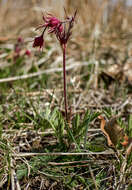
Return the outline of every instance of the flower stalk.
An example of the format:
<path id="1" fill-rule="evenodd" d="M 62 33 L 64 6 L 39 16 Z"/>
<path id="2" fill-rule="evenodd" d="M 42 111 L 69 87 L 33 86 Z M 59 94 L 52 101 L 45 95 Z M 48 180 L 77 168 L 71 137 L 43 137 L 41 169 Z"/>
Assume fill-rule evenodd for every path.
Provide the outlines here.
<path id="1" fill-rule="evenodd" d="M 66 44 L 64 44 L 62 48 L 63 48 L 63 78 L 64 86 L 63 84 L 64 92 L 64 97 L 65 111 L 65 117 L 67 122 L 68 120 L 68 114 L 67 99 L 67 92 L 66 77 Z"/>

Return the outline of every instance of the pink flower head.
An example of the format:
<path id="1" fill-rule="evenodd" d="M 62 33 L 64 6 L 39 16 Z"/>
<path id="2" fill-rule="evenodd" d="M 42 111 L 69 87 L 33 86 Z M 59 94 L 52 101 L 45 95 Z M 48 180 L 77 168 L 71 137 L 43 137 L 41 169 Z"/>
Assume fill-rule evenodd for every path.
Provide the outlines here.
<path id="1" fill-rule="evenodd" d="M 67 17 L 66 20 L 62 21 L 61 21 L 57 18 L 53 16 L 50 14 L 46 15 L 48 16 L 43 16 L 43 19 L 45 23 L 39 26 L 37 29 L 41 28 L 45 28 L 44 29 L 41 35 L 41 36 L 36 37 L 34 40 L 33 47 L 35 47 L 39 46 L 40 48 L 42 47 L 44 43 L 44 38 L 43 40 L 44 35 L 44 31 L 45 33 L 46 29 L 48 29 L 48 33 L 54 33 L 59 41 L 61 45 L 62 45 L 66 44 L 71 34 L 71 30 L 73 26 L 75 19 L 75 18 L 77 11 L 75 11 L 74 15 L 71 17 Z M 64 28 L 63 26 L 64 24 Z"/>
<path id="2" fill-rule="evenodd" d="M 37 37 L 35 37 L 33 45 L 33 47 L 38 47 L 42 48 L 44 43 L 43 34 L 42 32 L 42 35 Z"/>
<path id="3" fill-rule="evenodd" d="M 63 30 L 62 22 L 58 19 L 50 14 L 47 15 L 49 16 L 43 16 L 43 19 L 45 22 L 44 26 L 48 28 L 49 28 L 48 32 L 51 33 L 58 31 L 57 30 L 61 33 Z"/>

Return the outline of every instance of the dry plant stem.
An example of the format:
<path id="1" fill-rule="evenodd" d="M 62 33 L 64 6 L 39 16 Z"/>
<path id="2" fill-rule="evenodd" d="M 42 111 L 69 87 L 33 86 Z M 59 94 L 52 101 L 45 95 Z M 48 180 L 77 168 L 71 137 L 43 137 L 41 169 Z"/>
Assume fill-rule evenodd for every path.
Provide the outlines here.
<path id="1" fill-rule="evenodd" d="M 64 97 L 65 111 L 65 115 L 66 121 L 68 121 L 67 108 L 67 99 L 66 86 L 66 45 L 65 43 L 62 47 L 63 51 L 63 75 L 64 89 Z"/>
<path id="2" fill-rule="evenodd" d="M 0 79 L 0 83 L 15 81 L 17 80 L 21 80 L 25 79 L 39 76 L 46 73 L 47 74 L 57 72 L 62 72 L 63 69 L 61 68 L 51 68 L 53 69 L 49 69 L 42 71 L 40 71 L 32 73 L 19 76 L 12 77 L 8 77 L 6 78 Z M 75 63 L 68 66 L 67 67 L 66 69 L 67 71 L 72 69 L 74 68 L 90 65 L 90 63 L 88 62 L 84 62 L 80 64 L 80 62 L 77 63 Z"/>
<path id="3" fill-rule="evenodd" d="M 106 151 L 100 152 L 60 152 L 44 153 L 17 153 L 11 154 L 15 157 L 25 157 L 40 156 L 77 156 L 92 155 L 111 155 L 111 154 L 115 155 L 115 152 L 110 150 Z"/>
<path id="4" fill-rule="evenodd" d="M 95 185 L 95 189 L 98 190 L 98 189 L 95 177 L 94 176 L 93 172 L 91 168 L 91 166 L 89 166 L 90 173 L 94 184 Z"/>
<path id="5" fill-rule="evenodd" d="M 11 158 L 11 186 L 12 190 L 15 190 L 15 186 L 14 173 L 15 172 L 13 166 L 13 162 Z"/>

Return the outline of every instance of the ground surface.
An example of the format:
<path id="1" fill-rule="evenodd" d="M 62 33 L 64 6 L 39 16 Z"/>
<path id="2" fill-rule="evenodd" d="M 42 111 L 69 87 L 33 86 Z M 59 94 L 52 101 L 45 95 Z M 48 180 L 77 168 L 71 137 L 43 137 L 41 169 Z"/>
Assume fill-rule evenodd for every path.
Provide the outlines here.
<path id="1" fill-rule="evenodd" d="M 105 189 L 116 190 L 126 189 L 130 190 L 132 186 L 132 99 L 132 35 L 130 31 L 129 18 L 126 13 L 127 25 L 118 26 L 118 22 L 114 20 L 107 29 L 103 28 L 97 36 L 97 24 L 90 34 L 85 28 L 79 34 L 76 27 L 67 49 L 67 83 L 68 113 L 68 122 L 65 121 L 64 112 L 63 85 L 62 54 L 59 44 L 53 36 L 46 36 L 43 51 L 32 48 L 32 41 L 36 33 L 31 31 L 30 27 L 23 28 L 21 34 L 3 35 L 1 31 L 0 42 L 0 188 L 3 189 L 65 189 L 79 190 L 84 189 Z M 36 26 L 37 23 L 30 23 Z"/>

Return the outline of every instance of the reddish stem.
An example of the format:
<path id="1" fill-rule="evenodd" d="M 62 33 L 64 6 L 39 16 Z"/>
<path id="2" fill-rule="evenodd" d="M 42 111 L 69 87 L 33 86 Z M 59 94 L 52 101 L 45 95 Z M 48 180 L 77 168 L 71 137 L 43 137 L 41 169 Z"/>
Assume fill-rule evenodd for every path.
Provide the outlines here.
<path id="1" fill-rule="evenodd" d="M 65 111 L 65 117 L 68 122 L 67 106 L 67 99 L 66 86 L 66 44 L 64 44 L 62 48 L 63 48 L 63 74 L 64 88 L 64 97 Z"/>

